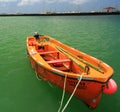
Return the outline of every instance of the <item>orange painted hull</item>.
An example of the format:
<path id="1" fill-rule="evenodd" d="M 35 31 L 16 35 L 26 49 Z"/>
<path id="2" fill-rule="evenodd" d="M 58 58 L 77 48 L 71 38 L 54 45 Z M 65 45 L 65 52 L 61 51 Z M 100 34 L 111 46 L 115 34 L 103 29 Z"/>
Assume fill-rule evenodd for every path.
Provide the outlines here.
<path id="1" fill-rule="evenodd" d="M 69 93 L 72 93 L 75 87 L 78 82 L 78 80 L 82 73 L 84 73 L 81 82 L 80 82 L 74 95 L 75 96 L 80 99 L 84 102 L 90 107 L 92 108 L 96 108 L 99 103 L 103 90 L 106 86 L 113 73 L 113 69 L 109 66 L 103 62 L 93 57 L 81 52 L 62 43 L 48 36 L 42 36 L 39 40 L 33 39 L 35 38 L 31 36 L 27 38 L 27 50 L 30 60 L 32 67 L 33 68 L 34 68 L 36 73 L 41 79 L 49 81 L 59 87 L 63 89 L 64 84 L 65 76 L 67 76 L 66 81 L 66 86 L 65 91 Z"/>

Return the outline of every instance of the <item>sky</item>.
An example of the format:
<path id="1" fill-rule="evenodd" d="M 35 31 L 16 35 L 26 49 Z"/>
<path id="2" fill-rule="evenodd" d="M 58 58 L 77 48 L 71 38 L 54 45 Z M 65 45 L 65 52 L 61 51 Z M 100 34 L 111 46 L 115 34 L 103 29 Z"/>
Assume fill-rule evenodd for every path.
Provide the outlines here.
<path id="1" fill-rule="evenodd" d="M 120 0 L 0 0 L 0 12 L 1 14 L 6 13 L 36 13 L 54 12 L 82 12 L 97 11 L 101 11 L 102 9 L 107 7 L 110 6 L 117 8 L 119 11 L 120 9 Z"/>

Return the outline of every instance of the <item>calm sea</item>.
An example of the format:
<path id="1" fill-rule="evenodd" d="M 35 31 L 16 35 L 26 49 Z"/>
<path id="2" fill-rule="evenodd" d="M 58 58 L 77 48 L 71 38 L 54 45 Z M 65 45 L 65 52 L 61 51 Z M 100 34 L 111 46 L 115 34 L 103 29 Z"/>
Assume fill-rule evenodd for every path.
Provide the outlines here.
<path id="1" fill-rule="evenodd" d="M 43 35 L 49 35 L 61 41 L 62 42 L 78 49 L 93 56 L 102 60 L 108 64 L 113 67 L 114 71 L 113 79 L 117 82 L 118 86 L 120 86 L 120 15 L 112 16 L 107 16 L 45 16 L 47 17 L 39 16 L 32 16 L 26 17 L 28 16 L 18 17 L 0 17 L 0 112 L 57 112 L 62 94 L 62 90 L 47 82 L 42 81 L 37 79 L 33 70 L 29 62 L 28 58 L 26 54 L 26 37 L 34 34 L 32 33 L 36 31 Z M 92 110 L 92 112 L 120 112 L 120 92 L 118 87 L 118 91 L 112 95 L 105 95 L 104 93 L 98 106 L 95 110 Z M 64 112 L 91 112 L 84 103 L 77 99 L 78 98 L 73 97 L 67 108 Z M 64 101 L 64 105 L 70 95 L 66 94 Z"/>

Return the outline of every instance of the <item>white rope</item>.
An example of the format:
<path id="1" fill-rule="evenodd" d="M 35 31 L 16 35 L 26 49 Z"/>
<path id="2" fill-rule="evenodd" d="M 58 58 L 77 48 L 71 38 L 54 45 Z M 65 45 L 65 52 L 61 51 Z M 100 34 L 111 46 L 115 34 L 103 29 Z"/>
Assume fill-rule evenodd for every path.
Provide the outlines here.
<path id="1" fill-rule="evenodd" d="M 77 88 L 82 79 L 82 77 L 84 74 L 83 72 L 80 76 L 80 77 L 77 84 L 76 85 L 71 95 L 66 104 L 61 111 L 62 112 L 64 112 L 68 105 L 73 96 L 74 95 Z"/>
<path id="2" fill-rule="evenodd" d="M 66 83 L 67 75 L 65 75 L 64 84 L 64 86 L 62 96 L 59 109 L 58 108 L 58 112 L 60 112 L 60 111 L 62 107 L 64 98 L 65 92 Z"/>
<path id="3" fill-rule="evenodd" d="M 31 49 L 30 52 L 31 55 L 37 54 L 36 50 L 35 52 L 34 49 Z"/>
<path id="4" fill-rule="evenodd" d="M 35 70 L 36 77 L 37 79 L 41 81 L 41 80 L 38 75 L 36 71 Z"/>
<path id="5" fill-rule="evenodd" d="M 48 81 L 47 81 L 50 87 L 53 88 L 53 85 Z"/>

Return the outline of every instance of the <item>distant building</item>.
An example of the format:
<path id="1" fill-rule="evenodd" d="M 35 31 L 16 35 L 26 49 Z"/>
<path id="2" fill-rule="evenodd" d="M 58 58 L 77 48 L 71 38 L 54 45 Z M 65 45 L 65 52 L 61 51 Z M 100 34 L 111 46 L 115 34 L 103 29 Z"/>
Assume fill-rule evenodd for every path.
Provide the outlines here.
<path id="1" fill-rule="evenodd" d="M 117 12 L 118 10 L 116 8 L 112 7 L 107 7 L 105 8 L 104 8 L 102 12 Z"/>

